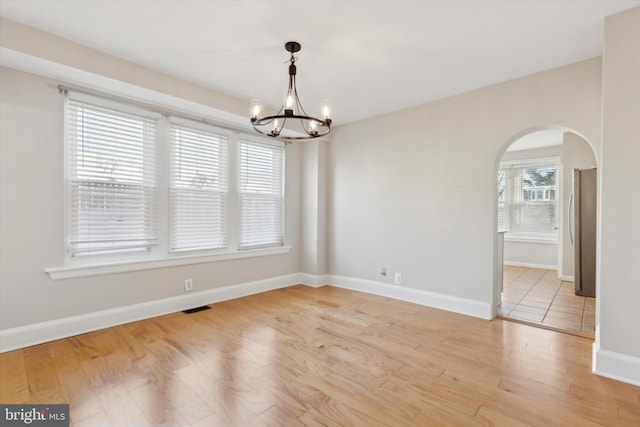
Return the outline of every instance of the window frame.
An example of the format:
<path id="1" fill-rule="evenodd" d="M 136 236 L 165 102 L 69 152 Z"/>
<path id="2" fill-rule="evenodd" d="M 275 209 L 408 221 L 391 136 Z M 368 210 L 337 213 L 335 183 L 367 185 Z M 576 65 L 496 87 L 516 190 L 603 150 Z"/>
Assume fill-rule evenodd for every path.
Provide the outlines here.
<path id="1" fill-rule="evenodd" d="M 561 209 L 562 205 L 561 195 L 562 185 L 562 167 L 561 158 L 557 156 L 547 157 L 501 161 L 498 170 L 498 177 L 502 171 L 506 172 L 504 194 L 504 200 L 500 202 L 500 187 L 498 187 L 498 211 L 497 218 L 499 231 L 507 231 L 505 234 L 505 241 L 528 243 L 536 243 L 557 244 L 560 240 Z M 549 233 L 535 232 L 522 232 L 519 234 L 510 234 L 509 229 L 509 212 L 510 197 L 508 193 L 509 183 L 509 174 L 506 170 L 521 169 L 534 169 L 544 167 L 555 168 L 555 185 L 550 187 L 555 187 L 554 197 L 555 203 L 555 232 L 553 236 Z M 504 203 L 503 224 L 500 223 L 500 203 Z M 524 201 L 535 203 L 547 201 L 535 199 Z M 544 191 L 551 191 L 551 188 Z"/>
<path id="2" fill-rule="evenodd" d="M 238 161 L 236 162 L 238 173 L 237 193 L 238 201 L 237 205 L 238 212 L 237 216 L 238 222 L 238 236 L 237 249 L 243 251 L 284 245 L 285 181 L 286 178 L 285 169 L 286 164 L 285 153 L 286 144 L 278 140 L 270 140 L 266 141 L 262 138 L 246 135 L 239 135 L 237 150 Z M 267 183 L 262 178 L 243 176 L 243 144 L 260 146 L 279 156 L 279 158 L 272 160 L 280 164 L 272 164 L 271 168 L 280 168 L 280 177 Z M 244 221 L 250 221 L 249 214 L 245 214 L 244 207 L 244 201 L 249 199 L 255 201 L 260 199 L 273 202 L 271 207 L 279 211 L 278 223 L 271 221 L 269 233 L 262 233 L 262 236 L 257 236 L 249 230 L 244 228 Z M 251 187 L 253 191 L 246 187 L 243 192 L 243 188 L 247 182 L 242 182 L 250 178 L 260 179 L 261 192 L 256 188 L 255 181 Z M 263 240 L 251 244 L 242 242 L 246 232 L 247 238 L 251 234 L 253 239 L 261 238 Z M 264 241 L 266 234 L 270 234 L 275 238 L 270 241 Z M 265 187 L 268 183 L 271 190 L 265 192 Z"/>
<path id="3" fill-rule="evenodd" d="M 110 100 L 77 92 L 65 93 L 64 110 L 64 133 L 65 209 L 64 226 L 65 248 L 65 257 L 66 261 L 77 260 L 87 257 L 91 258 L 96 257 L 119 257 L 123 255 L 135 256 L 151 252 L 158 242 L 157 213 L 158 206 L 157 149 L 157 126 L 160 115 L 154 112 L 131 106 L 114 102 Z M 98 109 L 110 110 L 123 115 L 130 115 L 155 121 L 153 142 L 151 142 L 151 147 L 143 147 L 143 163 L 153 162 L 149 170 L 145 170 L 149 166 L 142 166 L 143 182 L 137 185 L 149 187 L 151 194 L 146 196 L 151 198 L 147 201 L 150 210 L 147 214 L 150 218 L 146 238 L 146 244 L 126 249 L 105 249 L 98 251 L 73 251 L 71 239 L 73 226 L 71 218 L 73 211 L 72 205 L 74 198 L 72 188 L 74 181 L 81 182 L 72 175 L 73 165 L 71 160 L 72 152 L 72 145 L 70 131 L 70 125 L 72 109 L 71 103 L 86 103 Z M 134 183 L 120 185 L 135 186 Z M 149 143 L 148 139 L 143 145 Z"/>
<path id="4" fill-rule="evenodd" d="M 288 253 L 291 248 L 286 242 L 285 230 L 287 193 L 286 186 L 286 143 L 283 147 L 283 155 L 282 182 L 285 187 L 283 191 L 282 228 L 283 239 L 278 246 L 260 247 L 240 250 L 238 246 L 239 222 L 237 218 L 239 211 L 238 203 L 239 145 L 240 134 L 267 144 L 274 143 L 270 139 L 251 134 L 250 130 L 215 122 L 177 111 L 165 111 L 150 105 L 136 103 L 125 98 L 72 89 L 65 89 L 60 92 L 92 98 L 116 108 L 148 110 L 152 114 L 160 115 L 156 137 L 156 166 L 157 198 L 156 209 L 158 228 L 157 232 L 158 244 L 143 253 L 129 253 L 95 254 L 78 257 L 70 257 L 67 248 L 69 211 L 65 208 L 64 223 L 64 247 L 65 259 L 64 266 L 44 269 L 54 279 L 89 276 L 164 267 L 194 264 Z M 227 248 L 171 252 L 169 243 L 170 181 L 171 156 L 170 158 L 170 120 L 218 128 L 229 134 L 227 168 L 231 207 L 228 212 L 228 229 L 230 235 Z M 69 149 L 68 145 L 66 101 L 65 99 L 64 126 L 64 143 L 65 205 L 66 206 L 69 189 Z"/>
<path id="5" fill-rule="evenodd" d="M 170 117 L 168 121 L 169 131 L 169 178 L 168 182 L 169 202 L 169 220 L 168 241 L 170 253 L 217 252 L 230 249 L 230 234 L 233 234 L 230 225 L 233 210 L 231 193 L 233 192 L 231 182 L 232 174 L 230 170 L 233 161 L 230 152 L 232 150 L 233 132 L 208 124 L 199 123 L 177 118 Z M 217 158 L 219 173 L 216 179 L 223 180 L 223 189 L 211 190 L 204 190 L 208 193 L 222 193 L 222 203 L 220 215 L 223 229 L 220 244 L 208 247 L 204 246 L 176 247 L 175 237 L 177 232 L 173 227 L 178 225 L 174 223 L 175 207 L 173 200 L 174 195 L 180 192 L 180 188 L 175 186 L 177 184 L 175 175 L 178 159 L 174 152 L 175 144 L 173 129 L 177 127 L 187 129 L 193 133 L 198 132 L 216 136 L 211 138 L 221 137 L 219 141 L 218 154 L 222 158 Z M 208 153 L 198 152 L 199 155 L 214 157 L 217 153 Z M 183 186 L 183 190 L 189 189 Z"/>

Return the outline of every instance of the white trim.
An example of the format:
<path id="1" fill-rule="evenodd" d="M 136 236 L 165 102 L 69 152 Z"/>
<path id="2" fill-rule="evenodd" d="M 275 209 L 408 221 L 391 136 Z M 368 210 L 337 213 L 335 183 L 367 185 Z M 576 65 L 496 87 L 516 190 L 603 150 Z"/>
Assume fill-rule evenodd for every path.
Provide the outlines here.
<path id="1" fill-rule="evenodd" d="M 147 260 L 141 260 L 84 265 L 50 268 L 44 270 L 54 280 L 102 275 L 109 274 L 154 269 L 196 264 L 230 260 L 263 256 L 285 254 L 290 252 L 291 246 L 282 246 L 282 247 L 248 250 L 215 254 L 199 255 L 191 255 L 173 256 L 165 258 L 159 258 Z"/>
<path id="2" fill-rule="evenodd" d="M 560 240 L 556 239 L 535 238 L 529 237 L 507 237 L 505 233 L 505 242 L 518 243 L 546 244 L 547 245 L 558 245 Z"/>
<path id="3" fill-rule="evenodd" d="M 13 328 L 0 330 L 0 353 L 93 331 L 176 312 L 205 305 L 286 287 L 300 283 L 300 273 L 286 275 L 270 278 L 198 292 L 105 310 Z"/>
<path id="4" fill-rule="evenodd" d="M 330 285 L 337 287 L 388 297 L 421 305 L 445 310 L 488 320 L 492 319 L 492 308 L 490 303 L 411 288 L 404 287 L 375 281 L 341 276 L 331 275 Z"/>
<path id="5" fill-rule="evenodd" d="M 513 168 L 536 167 L 542 165 L 551 165 L 556 166 L 561 163 L 561 156 L 550 156 L 548 157 L 541 157 L 525 159 L 520 159 L 500 161 L 499 165 L 499 169 Z"/>
<path id="6" fill-rule="evenodd" d="M 592 372 L 595 374 L 634 385 L 640 386 L 640 358 L 607 350 L 600 349 L 598 341 L 593 344 L 592 367 Z"/>
<path id="7" fill-rule="evenodd" d="M 330 284 L 330 276 L 325 274 L 321 275 L 315 275 L 307 273 L 299 273 L 300 279 L 300 283 L 311 287 L 318 288 Z"/>
<path id="8" fill-rule="evenodd" d="M 529 263 L 516 262 L 512 261 L 508 261 L 504 260 L 502 264 L 509 266 L 513 266 L 530 268 L 543 269 L 552 270 L 556 271 L 558 267 L 554 265 L 548 265 Z"/>
<path id="9" fill-rule="evenodd" d="M 558 278 L 563 281 L 567 281 L 574 282 L 575 280 L 574 276 L 562 275 L 561 274 Z"/>

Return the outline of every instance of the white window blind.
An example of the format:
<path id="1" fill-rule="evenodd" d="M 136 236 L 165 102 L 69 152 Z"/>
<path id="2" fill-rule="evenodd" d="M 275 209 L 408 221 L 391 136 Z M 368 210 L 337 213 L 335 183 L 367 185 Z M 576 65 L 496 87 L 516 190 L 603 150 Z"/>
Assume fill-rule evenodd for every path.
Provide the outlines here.
<path id="1" fill-rule="evenodd" d="M 255 141 L 241 135 L 240 140 L 240 172 L 239 176 L 240 224 L 239 249 L 247 249 L 263 247 L 279 246 L 283 245 L 284 197 L 284 143 L 278 142 Z"/>
<path id="2" fill-rule="evenodd" d="M 68 208 L 68 250 L 72 256 L 94 253 L 111 253 L 147 249 L 157 242 L 155 214 L 156 193 L 155 152 L 155 141 L 157 117 L 127 108 L 120 109 L 71 94 L 67 98 L 66 121 L 68 176 L 67 198 Z"/>
<path id="3" fill-rule="evenodd" d="M 177 251 L 211 249 L 219 249 L 228 246 L 227 220 L 226 222 L 229 199 L 227 176 L 227 157 L 228 134 L 209 125 L 206 129 L 202 127 L 192 127 L 172 122 L 170 131 L 171 147 L 170 210 L 170 250 Z"/>
<path id="4" fill-rule="evenodd" d="M 557 180 L 558 168 L 557 164 L 527 164 L 519 165 L 515 164 L 500 169 L 498 176 L 498 229 L 508 230 L 505 237 L 541 239 L 558 241 L 558 191 Z"/>

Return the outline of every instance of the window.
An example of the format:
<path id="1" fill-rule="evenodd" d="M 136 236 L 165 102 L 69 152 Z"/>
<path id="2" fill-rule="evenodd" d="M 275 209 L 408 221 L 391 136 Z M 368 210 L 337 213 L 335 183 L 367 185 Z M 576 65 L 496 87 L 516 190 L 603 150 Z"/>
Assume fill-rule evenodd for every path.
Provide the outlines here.
<path id="1" fill-rule="evenodd" d="M 557 241 L 558 237 L 558 217 L 557 186 L 558 162 L 547 159 L 546 161 L 531 161 L 527 163 L 502 163 L 498 175 L 498 228 L 507 232 L 505 237 L 515 239 L 533 239 Z"/>
<path id="2" fill-rule="evenodd" d="M 84 254 L 147 250 L 157 242 L 155 214 L 156 204 L 155 139 L 158 118 L 134 109 L 117 109 L 84 97 L 68 98 L 67 106 L 68 200 L 68 251 L 73 256 Z"/>
<path id="3" fill-rule="evenodd" d="M 205 123 L 131 107 L 126 104 L 70 91 L 66 104 L 67 216 L 67 247 L 69 256 L 131 254 L 127 259 L 144 260 L 150 252 L 152 259 L 178 259 L 180 254 L 198 251 L 197 256 L 232 254 L 241 250 L 282 247 L 284 223 L 284 162 L 285 146 L 282 142 L 221 128 Z"/>
<path id="4" fill-rule="evenodd" d="M 284 179 L 283 169 L 284 163 L 284 144 L 280 142 L 275 142 L 268 144 L 250 139 L 246 137 L 240 137 L 240 233 L 239 248 L 244 249 L 283 245 L 283 239 Z"/>
<path id="5" fill-rule="evenodd" d="M 173 123 L 170 130 L 171 148 L 170 211 L 170 251 L 213 249 L 225 248 L 228 243 L 227 220 L 229 198 L 227 178 L 227 153 L 228 137 L 226 132 L 211 126 L 199 128 Z"/>

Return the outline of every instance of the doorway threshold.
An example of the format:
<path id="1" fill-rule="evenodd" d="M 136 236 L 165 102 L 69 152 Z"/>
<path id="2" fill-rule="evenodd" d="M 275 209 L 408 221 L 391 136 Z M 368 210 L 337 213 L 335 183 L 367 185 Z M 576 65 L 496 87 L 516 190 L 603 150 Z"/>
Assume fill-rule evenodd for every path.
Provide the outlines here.
<path id="1" fill-rule="evenodd" d="M 567 329 L 556 327 L 541 323 L 535 322 L 509 317 L 502 315 L 498 315 L 494 318 L 498 319 L 530 326 L 553 331 L 566 334 L 588 339 L 593 340 L 595 339 L 595 333 L 588 331 L 582 331 Z"/>

